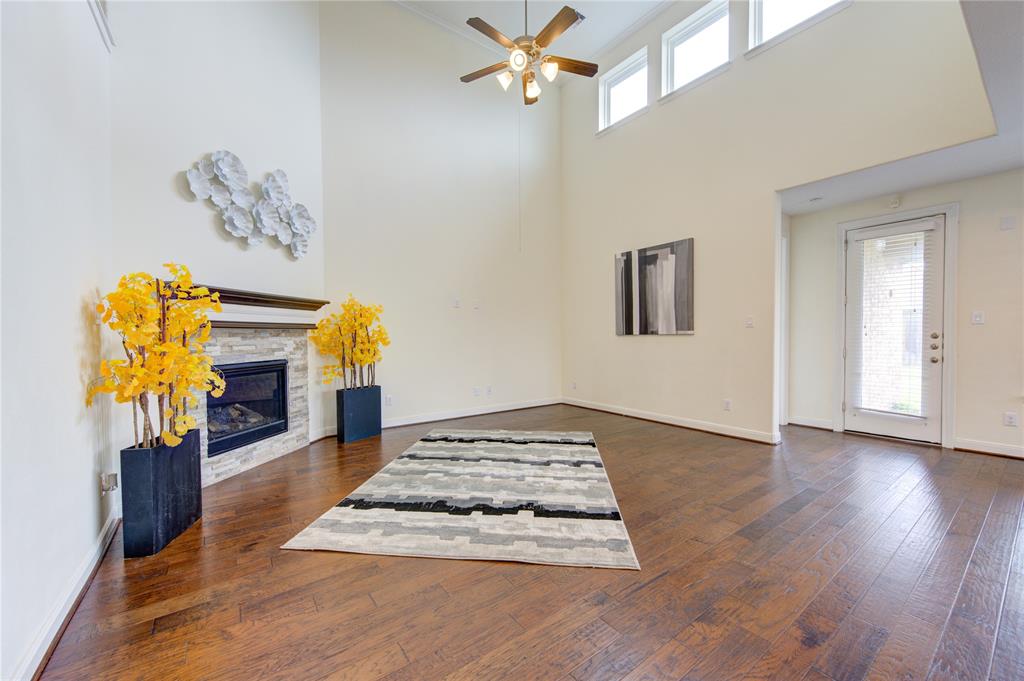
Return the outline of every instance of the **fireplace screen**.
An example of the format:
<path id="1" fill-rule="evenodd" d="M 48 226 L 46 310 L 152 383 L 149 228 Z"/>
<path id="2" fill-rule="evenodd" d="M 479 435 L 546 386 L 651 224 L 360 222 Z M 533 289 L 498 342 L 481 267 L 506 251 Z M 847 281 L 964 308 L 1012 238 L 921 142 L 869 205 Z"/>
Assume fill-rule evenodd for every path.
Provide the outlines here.
<path id="1" fill-rule="evenodd" d="M 207 396 L 207 414 L 208 456 L 213 456 L 286 431 L 288 427 L 287 396 L 287 360 L 273 360 L 223 365 L 216 367 L 224 374 L 227 386 L 222 397 Z"/>

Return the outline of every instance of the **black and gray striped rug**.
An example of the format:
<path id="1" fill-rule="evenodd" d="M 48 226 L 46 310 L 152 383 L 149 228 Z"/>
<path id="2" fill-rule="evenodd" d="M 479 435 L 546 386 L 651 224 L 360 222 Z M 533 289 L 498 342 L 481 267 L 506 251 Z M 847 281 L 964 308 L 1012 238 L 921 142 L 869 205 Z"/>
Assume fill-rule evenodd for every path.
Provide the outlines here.
<path id="1" fill-rule="evenodd" d="M 592 434 L 588 432 L 567 432 L 435 429 L 284 545 L 285 549 L 324 550 L 407 556 L 508 561 L 575 566 L 640 569 Z"/>

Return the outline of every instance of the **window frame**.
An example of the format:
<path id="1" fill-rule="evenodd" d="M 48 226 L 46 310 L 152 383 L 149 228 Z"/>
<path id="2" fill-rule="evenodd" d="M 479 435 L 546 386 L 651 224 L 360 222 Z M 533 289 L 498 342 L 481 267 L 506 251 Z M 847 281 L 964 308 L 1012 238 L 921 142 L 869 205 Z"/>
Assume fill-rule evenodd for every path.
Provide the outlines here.
<path id="1" fill-rule="evenodd" d="M 749 0 L 749 15 L 748 48 L 744 55 L 748 59 L 787 40 L 797 34 L 836 14 L 850 6 L 854 0 L 838 0 L 816 13 L 809 16 L 778 34 L 763 41 L 762 0 Z"/>
<path id="2" fill-rule="evenodd" d="M 599 79 L 599 98 L 598 133 L 602 132 L 633 117 L 648 108 L 650 104 L 650 74 L 648 70 L 648 81 L 645 85 L 646 99 L 644 105 L 614 122 L 610 122 L 611 97 L 610 97 L 611 89 L 643 69 L 649 67 L 647 46 L 645 45 L 604 74 Z"/>
<path id="3" fill-rule="evenodd" d="M 677 91 L 700 82 L 711 74 L 719 72 L 723 67 L 731 62 L 731 41 L 727 39 L 726 58 L 723 62 L 678 87 L 673 87 L 675 66 L 674 52 L 677 47 L 724 17 L 729 17 L 729 0 L 711 0 L 677 24 L 662 34 L 661 47 L 662 54 L 661 77 L 661 97 L 665 97 Z"/>

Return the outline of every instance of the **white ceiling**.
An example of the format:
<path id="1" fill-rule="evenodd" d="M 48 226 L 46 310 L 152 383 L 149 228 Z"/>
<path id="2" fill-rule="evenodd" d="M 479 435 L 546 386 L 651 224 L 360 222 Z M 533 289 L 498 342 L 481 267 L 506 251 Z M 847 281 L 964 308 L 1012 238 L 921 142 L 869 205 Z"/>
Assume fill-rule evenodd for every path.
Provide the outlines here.
<path id="1" fill-rule="evenodd" d="M 998 130 L 995 136 L 782 190 L 782 211 L 792 214 L 807 213 L 850 202 L 978 176 L 1024 166 L 1024 1 L 971 0 L 960 2 L 975 50 Z M 567 2 L 587 18 L 561 36 L 553 46 L 552 54 L 592 61 L 606 49 L 668 7 L 674 0 L 541 0 L 529 2 L 529 33 L 535 35 Z M 523 33 L 523 2 L 504 0 L 397 0 L 398 4 L 502 56 L 507 51 L 465 24 L 466 19 L 477 15 L 512 39 Z M 956 106 L 956 93 L 951 93 L 945 105 Z"/>
<path id="2" fill-rule="evenodd" d="M 670 0 L 572 0 L 558 1 L 541 0 L 528 2 L 529 35 L 536 35 L 544 26 L 564 5 L 568 4 L 584 15 L 585 19 L 558 38 L 550 50 L 554 54 L 584 60 L 591 61 L 604 49 L 670 4 Z M 478 16 L 512 39 L 524 34 L 524 3 L 505 0 L 482 1 L 452 0 L 406 0 L 399 2 L 402 6 L 437 22 L 501 55 L 507 54 L 506 50 L 465 24 L 468 18 Z"/>
<path id="3" fill-rule="evenodd" d="M 791 188 L 781 192 L 783 211 L 790 214 L 806 213 L 872 197 L 894 194 L 918 188 L 975 177 L 1024 166 L 1024 2 L 1008 2 L 997 0 L 972 0 L 961 3 L 997 127 L 998 135 Z M 939 103 L 938 116 L 943 106 L 956 106 L 956 92 L 950 92 L 948 100 Z"/>

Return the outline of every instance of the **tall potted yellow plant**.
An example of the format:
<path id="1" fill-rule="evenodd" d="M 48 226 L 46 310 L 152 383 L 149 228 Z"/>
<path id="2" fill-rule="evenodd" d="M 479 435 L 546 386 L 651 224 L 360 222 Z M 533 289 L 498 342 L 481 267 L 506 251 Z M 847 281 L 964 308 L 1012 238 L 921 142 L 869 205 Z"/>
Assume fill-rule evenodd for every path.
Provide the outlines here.
<path id="1" fill-rule="evenodd" d="M 337 362 L 323 366 L 323 383 L 328 384 L 340 379 L 343 387 L 336 392 L 338 439 L 343 442 L 350 442 L 381 434 L 381 387 L 376 384 L 376 365 L 382 358 L 381 348 L 390 344 L 389 337 L 381 322 L 382 307 L 378 305 L 363 305 L 351 295 L 341 306 L 341 312 L 329 315 L 318 322 L 316 329 L 310 332 L 310 338 L 321 353 L 333 357 Z"/>
<path id="2" fill-rule="evenodd" d="M 134 445 L 120 451 L 124 550 L 125 557 L 153 555 L 202 516 L 200 445 L 195 419 L 186 411 L 198 403 L 194 390 L 210 391 L 215 397 L 223 393 L 226 384 L 203 347 L 210 334 L 209 310 L 220 311 L 219 294 L 193 284 L 188 268 L 168 262 L 170 280 L 162 280 L 144 272 L 122 276 L 116 290 L 106 295 L 96 307 L 103 323 L 119 335 L 126 358 L 102 360 L 101 375 L 89 388 L 86 401 L 89 405 L 98 393 L 112 393 L 116 402 L 133 404 Z"/>

